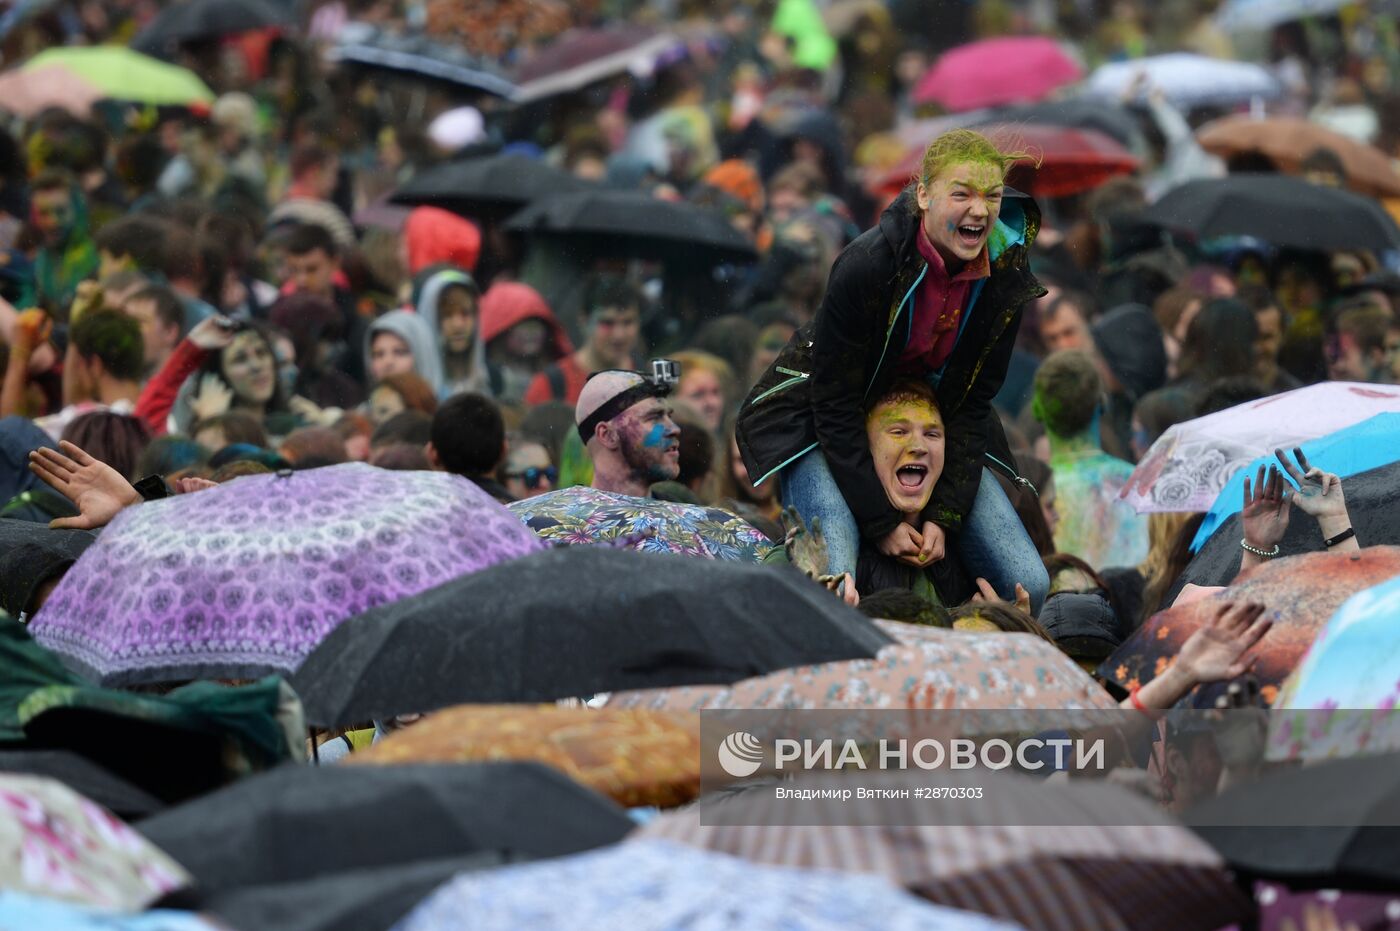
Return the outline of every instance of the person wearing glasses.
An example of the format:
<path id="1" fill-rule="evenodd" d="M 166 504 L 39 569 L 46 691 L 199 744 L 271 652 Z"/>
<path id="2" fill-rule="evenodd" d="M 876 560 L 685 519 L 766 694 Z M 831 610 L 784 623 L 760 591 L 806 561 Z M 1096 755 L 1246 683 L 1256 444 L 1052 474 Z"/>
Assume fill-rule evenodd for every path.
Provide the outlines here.
<path id="1" fill-rule="evenodd" d="M 538 442 L 518 435 L 508 438 L 508 453 L 500 474 L 503 483 L 513 498 L 523 500 L 553 491 L 558 481 L 558 469 L 553 465 L 548 450 Z"/>

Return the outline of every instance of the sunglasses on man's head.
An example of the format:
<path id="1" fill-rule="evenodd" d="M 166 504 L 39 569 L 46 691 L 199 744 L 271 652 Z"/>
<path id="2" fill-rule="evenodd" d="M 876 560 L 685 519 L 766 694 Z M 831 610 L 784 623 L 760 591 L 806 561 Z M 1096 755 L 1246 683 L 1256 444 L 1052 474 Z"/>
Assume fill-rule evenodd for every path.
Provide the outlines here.
<path id="1" fill-rule="evenodd" d="M 517 472 L 506 473 L 506 479 L 517 479 L 522 481 L 526 488 L 532 490 L 540 486 L 542 479 L 547 479 L 551 485 L 556 484 L 558 477 L 558 469 L 552 466 L 543 468 L 533 467 Z"/>

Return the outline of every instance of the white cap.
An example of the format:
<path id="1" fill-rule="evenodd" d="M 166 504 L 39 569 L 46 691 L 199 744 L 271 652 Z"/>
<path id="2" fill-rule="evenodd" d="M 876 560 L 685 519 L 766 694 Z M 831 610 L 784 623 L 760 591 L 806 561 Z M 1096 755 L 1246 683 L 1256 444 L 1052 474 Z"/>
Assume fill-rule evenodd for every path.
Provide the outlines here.
<path id="1" fill-rule="evenodd" d="M 435 118 L 428 127 L 427 134 L 431 142 L 440 149 L 451 153 L 483 140 L 486 136 L 483 117 L 475 107 L 466 106 L 445 111 Z"/>

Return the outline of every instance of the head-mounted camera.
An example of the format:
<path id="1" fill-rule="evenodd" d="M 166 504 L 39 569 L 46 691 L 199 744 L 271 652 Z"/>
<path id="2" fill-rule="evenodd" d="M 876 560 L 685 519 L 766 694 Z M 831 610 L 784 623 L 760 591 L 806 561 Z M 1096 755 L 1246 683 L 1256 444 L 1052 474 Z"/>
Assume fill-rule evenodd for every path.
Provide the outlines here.
<path id="1" fill-rule="evenodd" d="M 606 370 L 611 371 L 628 371 L 641 377 L 642 382 L 626 389 L 604 403 L 577 426 L 579 434 L 585 445 L 592 437 L 598 424 L 610 421 L 634 405 L 650 398 L 665 398 L 671 394 L 680 381 L 681 364 L 673 360 L 656 359 L 651 362 L 650 373 L 625 370 Z M 590 379 L 603 372 L 591 374 Z"/>

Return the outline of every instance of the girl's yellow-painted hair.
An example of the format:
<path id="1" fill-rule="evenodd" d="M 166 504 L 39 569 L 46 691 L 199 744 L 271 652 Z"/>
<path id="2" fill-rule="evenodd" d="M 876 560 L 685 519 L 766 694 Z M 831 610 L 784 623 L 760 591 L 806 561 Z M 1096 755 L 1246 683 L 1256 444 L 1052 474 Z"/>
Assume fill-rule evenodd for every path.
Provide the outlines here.
<path id="1" fill-rule="evenodd" d="M 987 136 L 969 129 L 955 129 L 944 133 L 929 144 L 924 153 L 917 182 L 926 184 L 939 176 L 942 171 L 952 165 L 969 163 L 994 167 L 1000 172 L 1003 180 L 1015 162 L 1032 158 L 1038 165 L 1039 159 L 1033 153 L 1019 149 L 1004 151 Z"/>

